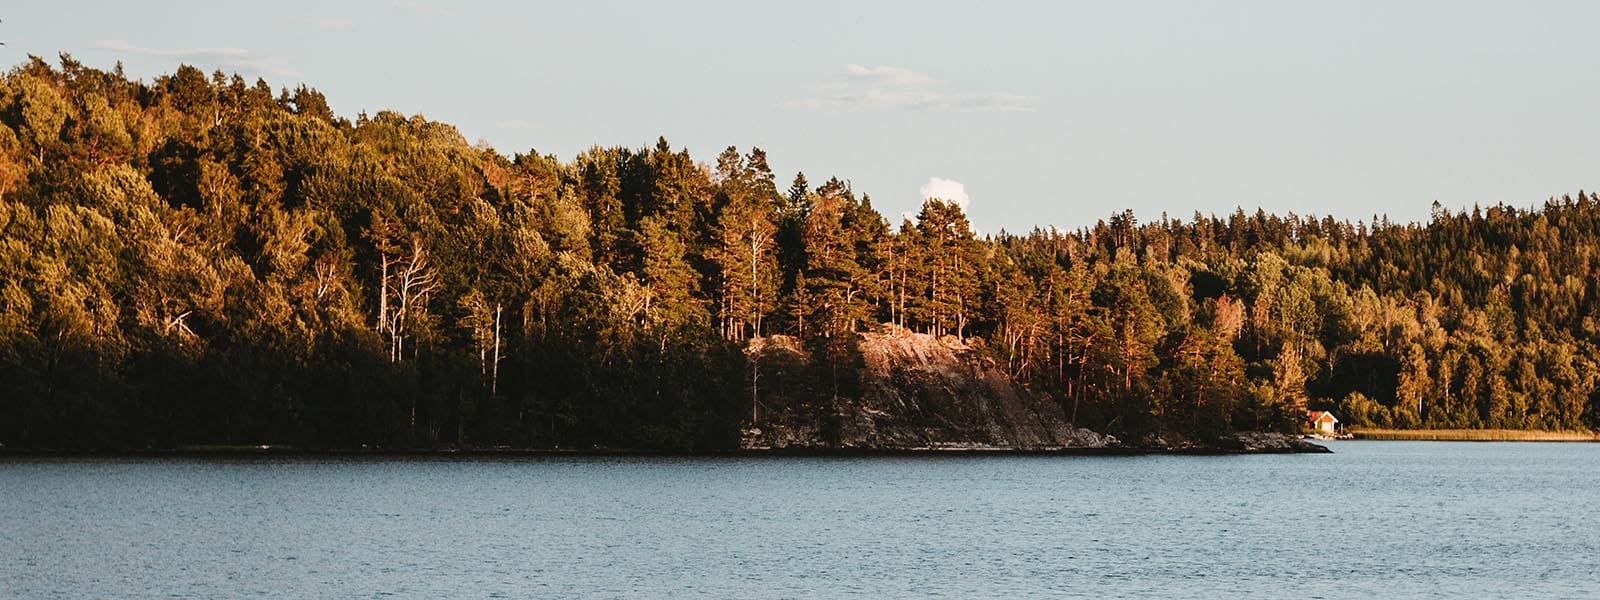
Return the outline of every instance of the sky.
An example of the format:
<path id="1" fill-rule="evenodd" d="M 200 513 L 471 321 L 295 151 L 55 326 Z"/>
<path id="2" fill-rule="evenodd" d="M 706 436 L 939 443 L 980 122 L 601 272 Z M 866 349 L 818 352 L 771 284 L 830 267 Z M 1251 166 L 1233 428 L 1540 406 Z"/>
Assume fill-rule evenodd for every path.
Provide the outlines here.
<path id="1" fill-rule="evenodd" d="M 31 54 L 51 59 L 63 51 L 89 66 L 109 68 L 121 61 L 128 75 L 150 81 L 184 63 L 265 79 L 276 88 L 304 83 L 323 91 L 339 115 L 395 110 L 453 124 L 471 141 L 485 140 L 506 156 L 533 151 L 569 159 L 590 145 L 648 147 L 661 135 L 707 164 L 726 146 L 766 149 L 782 190 L 799 170 L 815 185 L 838 175 L 895 223 L 930 194 L 962 202 L 979 232 L 1083 227 L 1128 208 L 1142 221 L 1247 210 L 1360 219 L 1427 220 L 1433 201 L 1453 209 L 1501 203 L 1525 207 L 1600 184 L 1600 2 L 1361 1 L 883 2 L 495 2 L 282 0 L 271 2 L 29 2 L 0 7 L 0 61 L 15 65 Z"/>

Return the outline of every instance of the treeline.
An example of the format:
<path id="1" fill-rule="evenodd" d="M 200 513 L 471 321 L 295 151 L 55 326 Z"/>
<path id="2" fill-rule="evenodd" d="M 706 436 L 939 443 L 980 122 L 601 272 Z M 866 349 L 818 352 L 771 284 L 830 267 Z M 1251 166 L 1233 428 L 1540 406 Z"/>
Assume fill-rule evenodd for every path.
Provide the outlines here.
<path id="1" fill-rule="evenodd" d="M 1347 422 L 1392 426 L 1579 429 L 1596 426 L 1598 197 L 1581 193 L 1532 211 L 1503 207 L 1435 215 L 1427 226 L 1248 213 L 1138 222 L 1126 211 L 1087 229 L 976 237 L 959 206 L 931 199 L 914 218 L 892 225 L 843 179 L 778 181 L 761 150 L 726 149 L 707 165 L 662 140 L 647 148 L 593 148 L 568 161 L 531 152 L 510 157 L 468 143 L 449 125 L 388 112 L 343 119 L 310 87 L 288 90 L 186 67 L 148 84 L 62 58 L 58 66 L 33 58 L 0 80 L 0 443 L 8 447 L 139 447 L 255 443 L 331 446 L 728 447 L 775 396 L 750 384 L 764 372 L 742 352 L 752 336 L 800 337 L 813 356 L 816 394 L 846 394 L 859 333 L 899 329 L 973 339 L 1021 384 L 1057 400 L 1081 426 L 1125 434 L 1298 428 L 1307 408 L 1333 408 Z"/>

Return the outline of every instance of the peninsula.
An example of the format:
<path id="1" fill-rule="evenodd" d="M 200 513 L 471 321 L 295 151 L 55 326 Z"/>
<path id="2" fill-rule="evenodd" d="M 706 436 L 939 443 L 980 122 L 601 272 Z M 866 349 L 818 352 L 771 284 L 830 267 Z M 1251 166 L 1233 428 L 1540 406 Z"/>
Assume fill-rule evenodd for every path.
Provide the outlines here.
<path id="1" fill-rule="evenodd" d="M 662 139 L 643 148 L 595 147 L 569 158 L 471 144 L 449 124 L 391 112 L 337 116 L 319 91 L 186 67 L 148 82 L 61 57 L 56 65 L 35 57 L 0 76 L 0 444 L 9 449 L 117 450 L 270 444 L 307 448 L 488 448 L 981 450 L 1147 449 L 1169 451 L 1311 449 L 1295 440 L 1307 410 L 1331 410 L 1353 427 L 1590 430 L 1597 424 L 1600 198 L 1582 191 L 1529 208 L 1491 206 L 1458 213 L 1436 208 L 1428 224 L 1244 211 L 1179 218 L 1118 212 L 1089 228 L 976 234 L 959 203 L 934 196 L 916 214 L 888 219 L 844 176 L 774 173 L 760 148 L 693 154 Z"/>

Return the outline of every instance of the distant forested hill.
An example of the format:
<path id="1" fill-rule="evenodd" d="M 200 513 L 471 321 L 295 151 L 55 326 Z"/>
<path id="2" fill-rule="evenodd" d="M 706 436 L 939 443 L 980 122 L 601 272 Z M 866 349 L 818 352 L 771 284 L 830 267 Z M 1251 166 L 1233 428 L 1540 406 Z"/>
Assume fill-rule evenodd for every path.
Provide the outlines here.
<path id="1" fill-rule="evenodd" d="M 148 84 L 62 58 L 58 67 L 35 58 L 0 77 L 0 443 L 8 447 L 118 448 L 237 443 L 402 447 L 445 445 L 724 447 L 735 445 L 768 395 L 802 392 L 761 388 L 743 350 L 752 337 L 785 334 L 802 340 L 817 381 L 803 393 L 849 394 L 858 334 L 895 328 L 968 338 L 1019 383 L 1072 409 L 1080 426 L 1123 434 L 1297 428 L 1306 408 L 1332 408 L 1347 423 L 1408 427 L 1593 428 L 1600 420 L 1596 349 L 1600 336 L 1600 197 L 1580 192 L 1528 210 L 1499 206 L 1457 214 L 1438 209 L 1426 225 L 1254 213 L 1138 220 L 1126 211 L 1087 229 L 976 237 L 957 205 L 933 200 L 914 219 L 892 224 L 842 178 L 777 177 L 760 148 L 696 158 L 662 140 L 645 148 L 592 148 L 569 160 L 472 146 L 450 125 L 388 112 L 340 119 L 313 88 L 282 89 L 186 67 Z"/>

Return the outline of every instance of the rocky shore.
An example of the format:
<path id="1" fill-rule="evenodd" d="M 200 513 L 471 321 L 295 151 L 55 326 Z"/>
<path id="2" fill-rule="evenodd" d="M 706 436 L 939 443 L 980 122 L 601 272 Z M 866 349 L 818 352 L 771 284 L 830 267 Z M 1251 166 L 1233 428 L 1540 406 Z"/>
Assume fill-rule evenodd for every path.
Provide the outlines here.
<path id="1" fill-rule="evenodd" d="M 1329 452 L 1327 448 L 1287 434 L 1253 432 L 1226 434 L 1210 440 L 1195 440 L 1172 435 L 1150 436 L 1130 441 L 1075 426 L 1056 401 L 1019 389 L 990 358 L 957 338 L 898 332 L 864 334 L 859 345 L 861 363 L 852 370 L 858 376 L 856 394 L 819 397 L 768 395 L 761 418 L 742 431 L 740 447 L 744 451 L 798 453 L 1005 452 L 1101 454 L 1108 453 L 1191 453 L 1196 454 Z M 795 340 L 776 336 L 753 343 L 750 350 L 762 364 L 800 364 L 804 352 Z"/>
<path id="2" fill-rule="evenodd" d="M 1330 453 L 1331 449 L 1298 436 L 1273 432 L 1236 432 L 1205 441 L 1191 440 L 1166 436 L 1148 438 L 1139 445 L 1139 449 L 1148 452 L 1169 453 L 1220 454 L 1318 453 Z"/>

